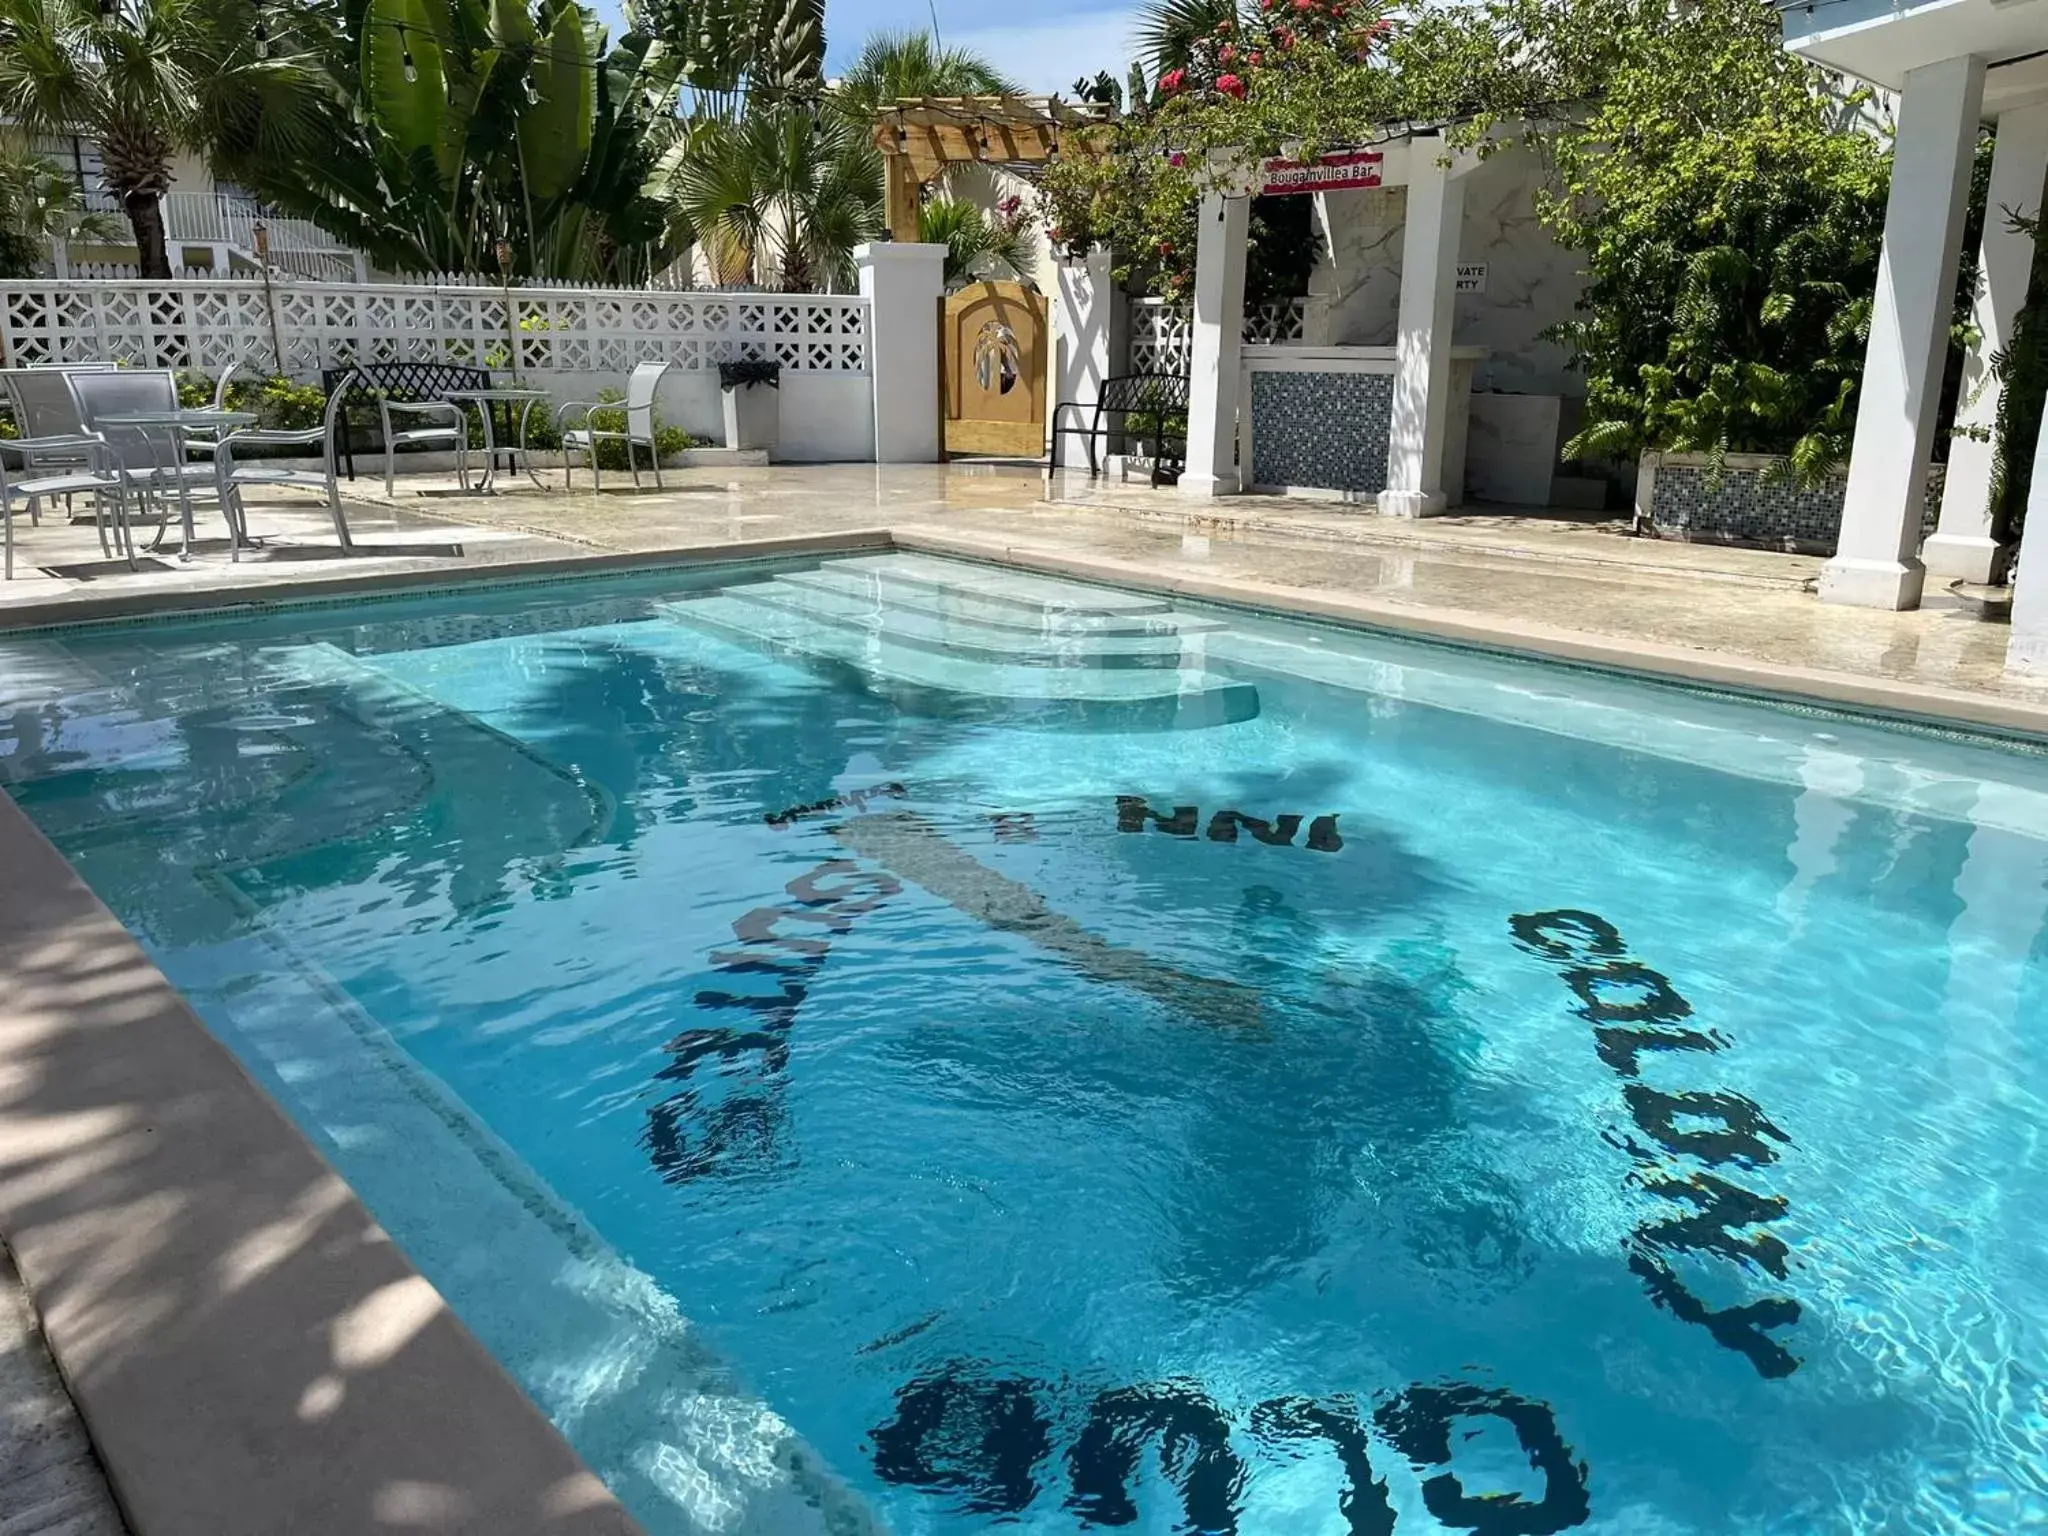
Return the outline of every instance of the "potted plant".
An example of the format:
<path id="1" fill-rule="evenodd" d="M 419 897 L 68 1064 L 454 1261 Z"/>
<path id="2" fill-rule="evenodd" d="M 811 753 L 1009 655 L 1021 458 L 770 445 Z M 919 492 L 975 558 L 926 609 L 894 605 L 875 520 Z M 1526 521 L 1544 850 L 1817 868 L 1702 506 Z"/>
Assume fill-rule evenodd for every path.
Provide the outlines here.
<path id="1" fill-rule="evenodd" d="M 768 449 L 774 446 L 779 435 L 779 362 L 769 359 L 743 359 L 719 364 L 726 446 L 730 449 Z"/>

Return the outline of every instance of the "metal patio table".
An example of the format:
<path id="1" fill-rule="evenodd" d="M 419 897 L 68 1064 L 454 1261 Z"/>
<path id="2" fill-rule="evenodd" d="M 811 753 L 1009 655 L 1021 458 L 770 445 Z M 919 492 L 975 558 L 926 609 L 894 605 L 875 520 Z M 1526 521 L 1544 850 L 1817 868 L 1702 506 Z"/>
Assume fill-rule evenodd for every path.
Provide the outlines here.
<path id="1" fill-rule="evenodd" d="M 189 560 L 194 539 L 194 522 L 189 485 L 186 434 L 194 429 L 210 429 L 220 438 L 236 427 L 255 425 L 259 420 L 257 413 L 208 407 L 193 407 L 170 411 L 109 414 L 97 417 L 92 425 L 124 427 L 140 430 L 146 438 L 161 431 L 170 449 L 169 459 L 178 492 L 182 532 L 179 559 Z M 237 524 L 233 512 L 224 499 L 222 509 L 236 557 L 249 543 L 245 530 Z M 168 526 L 160 528 L 150 550 L 160 548 Z"/>
<path id="2" fill-rule="evenodd" d="M 475 404 L 484 427 L 485 467 L 474 494 L 489 494 L 494 490 L 498 456 L 502 455 L 510 466 L 522 469 L 539 489 L 547 488 L 533 470 L 527 439 L 530 414 L 534 405 L 551 399 L 546 390 L 514 387 L 448 389 L 440 392 L 440 398 L 459 405 Z M 502 425 L 515 441 L 500 447 L 493 416 L 501 416 Z M 512 407 L 519 407 L 515 427 Z"/>

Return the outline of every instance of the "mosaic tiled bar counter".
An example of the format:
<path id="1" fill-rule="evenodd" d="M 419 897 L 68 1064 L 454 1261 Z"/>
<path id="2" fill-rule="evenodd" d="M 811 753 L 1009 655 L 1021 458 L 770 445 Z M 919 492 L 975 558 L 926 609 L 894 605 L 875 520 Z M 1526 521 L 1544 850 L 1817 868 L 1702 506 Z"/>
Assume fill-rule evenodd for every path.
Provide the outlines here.
<path id="1" fill-rule="evenodd" d="M 1638 472 L 1636 507 L 1638 519 L 1653 524 L 1660 534 L 1680 539 L 1743 544 L 1808 553 L 1833 554 L 1840 534 L 1847 475 L 1839 471 L 1814 487 L 1800 487 L 1785 475 L 1784 460 L 1775 456 L 1729 453 L 1717 469 L 1706 455 L 1652 452 L 1642 456 Z M 1925 496 L 1924 528 L 1933 531 L 1947 466 L 1931 465 Z"/>
<path id="2" fill-rule="evenodd" d="M 1242 349 L 1238 463 L 1249 489 L 1371 502 L 1387 483 L 1389 432 L 1395 384 L 1396 348 L 1365 346 L 1323 347 L 1248 345 Z M 1445 489 L 1452 506 L 1461 502 L 1472 365 L 1486 355 L 1482 348 L 1452 349 L 1451 406 L 1444 447 Z"/>

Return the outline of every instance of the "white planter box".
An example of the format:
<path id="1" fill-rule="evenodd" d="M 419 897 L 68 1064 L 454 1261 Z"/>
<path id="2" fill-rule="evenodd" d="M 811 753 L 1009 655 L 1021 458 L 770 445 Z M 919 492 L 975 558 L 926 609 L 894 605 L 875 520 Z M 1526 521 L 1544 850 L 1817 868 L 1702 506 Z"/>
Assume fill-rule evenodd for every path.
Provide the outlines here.
<path id="1" fill-rule="evenodd" d="M 726 448 L 736 450 L 773 448 L 779 436 L 780 388 L 774 385 L 756 383 L 721 389 Z"/>

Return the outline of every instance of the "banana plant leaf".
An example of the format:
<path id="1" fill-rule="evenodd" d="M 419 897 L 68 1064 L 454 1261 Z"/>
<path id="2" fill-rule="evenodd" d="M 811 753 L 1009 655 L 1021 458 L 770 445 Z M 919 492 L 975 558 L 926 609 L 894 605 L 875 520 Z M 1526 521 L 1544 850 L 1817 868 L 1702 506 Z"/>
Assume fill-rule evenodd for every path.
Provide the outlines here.
<path id="1" fill-rule="evenodd" d="M 446 86 L 441 49 L 424 0 L 370 0 L 362 42 L 361 73 L 370 116 L 377 131 L 406 159 L 434 154 L 441 140 L 447 114 Z"/>
<path id="2" fill-rule="evenodd" d="M 556 11 L 543 46 L 536 48 L 529 67 L 535 95 L 518 113 L 516 133 L 527 192 L 535 202 L 550 202 L 567 192 L 581 174 L 590 150 L 594 126 L 595 69 L 593 52 L 582 15 L 574 4 L 564 4 Z"/>

